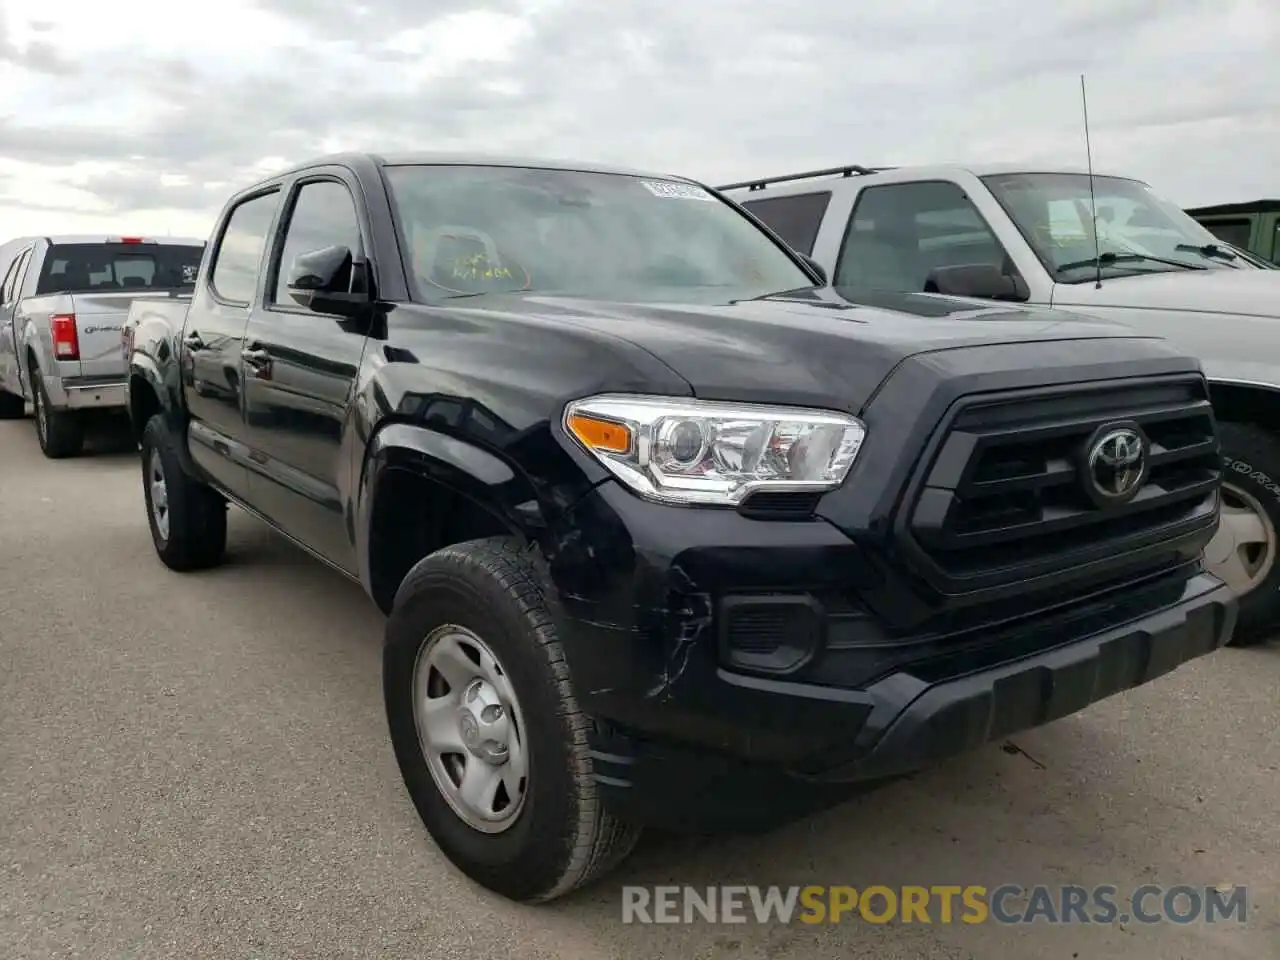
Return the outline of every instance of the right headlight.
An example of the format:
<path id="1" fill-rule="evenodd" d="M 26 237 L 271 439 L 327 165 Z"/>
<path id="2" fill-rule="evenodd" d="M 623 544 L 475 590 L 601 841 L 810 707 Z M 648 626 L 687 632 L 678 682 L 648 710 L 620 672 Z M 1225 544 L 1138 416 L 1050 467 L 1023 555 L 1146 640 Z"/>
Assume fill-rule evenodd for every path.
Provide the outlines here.
<path id="1" fill-rule="evenodd" d="M 604 395 L 570 402 L 564 412 L 564 427 L 570 435 L 633 491 L 652 500 L 689 505 L 734 506 L 756 491 L 826 491 L 838 487 L 849 473 L 866 434 L 864 423 L 849 415 L 832 411 L 642 396 Z"/>

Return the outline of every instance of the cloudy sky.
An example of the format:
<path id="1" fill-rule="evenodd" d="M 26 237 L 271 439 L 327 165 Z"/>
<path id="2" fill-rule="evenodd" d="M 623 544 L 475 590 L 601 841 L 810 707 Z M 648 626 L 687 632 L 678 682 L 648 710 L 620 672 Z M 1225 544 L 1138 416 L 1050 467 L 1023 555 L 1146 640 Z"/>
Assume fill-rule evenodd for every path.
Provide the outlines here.
<path id="1" fill-rule="evenodd" d="M 852 162 L 876 165 L 974 160 L 1083 164 L 1078 75 L 1087 74 L 1095 166 L 1144 178 L 1181 205 L 1280 196 L 1280 2 L 1273 0 L 977 0 L 811 1 L 796 6 L 769 0 L 117 0 L 0 0 L 0 239 L 28 233 L 90 231 L 204 235 L 228 191 L 284 164 L 333 150 L 418 148 L 593 159 L 681 173 L 711 182 Z"/>

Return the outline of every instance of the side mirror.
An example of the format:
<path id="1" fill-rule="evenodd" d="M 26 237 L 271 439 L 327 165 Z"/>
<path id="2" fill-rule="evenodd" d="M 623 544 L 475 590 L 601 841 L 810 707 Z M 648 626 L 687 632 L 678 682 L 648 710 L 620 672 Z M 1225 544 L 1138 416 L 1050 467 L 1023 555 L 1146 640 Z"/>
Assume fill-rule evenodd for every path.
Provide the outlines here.
<path id="1" fill-rule="evenodd" d="M 345 246 L 338 245 L 298 255 L 290 265 L 287 282 L 288 291 L 295 302 L 316 312 L 353 318 L 369 305 L 370 301 L 367 285 L 359 281 L 365 266 L 354 262 L 352 251 Z"/>
<path id="2" fill-rule="evenodd" d="M 968 264 L 935 268 L 929 273 L 924 286 L 924 292 L 966 297 L 1011 301 L 1027 301 L 1030 296 L 1029 288 L 1021 276 L 1005 274 L 996 266 L 989 264 Z"/>
<path id="3" fill-rule="evenodd" d="M 819 278 L 819 286 L 825 286 L 828 281 L 828 276 L 826 270 L 814 259 L 811 256 L 801 253 L 800 256 L 805 263 Z"/>

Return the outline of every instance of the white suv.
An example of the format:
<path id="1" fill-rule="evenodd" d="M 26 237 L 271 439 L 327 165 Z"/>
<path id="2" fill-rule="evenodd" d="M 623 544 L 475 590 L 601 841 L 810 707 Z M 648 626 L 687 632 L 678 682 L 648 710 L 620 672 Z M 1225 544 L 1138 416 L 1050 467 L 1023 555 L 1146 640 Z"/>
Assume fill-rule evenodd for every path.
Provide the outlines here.
<path id="1" fill-rule="evenodd" d="M 1280 272 L 1264 268 L 1223 243 L 1174 204 L 1133 178 L 1062 171 L 995 166 L 866 167 L 849 166 L 726 185 L 718 189 L 773 229 L 781 239 L 816 262 L 847 297 L 927 293 L 1044 305 L 1111 320 L 1169 340 L 1200 357 L 1212 387 L 1228 471 L 1220 532 L 1206 551 L 1207 564 L 1241 596 L 1238 642 L 1266 640 L 1280 623 L 1280 563 L 1276 562 L 1280 520 Z"/>

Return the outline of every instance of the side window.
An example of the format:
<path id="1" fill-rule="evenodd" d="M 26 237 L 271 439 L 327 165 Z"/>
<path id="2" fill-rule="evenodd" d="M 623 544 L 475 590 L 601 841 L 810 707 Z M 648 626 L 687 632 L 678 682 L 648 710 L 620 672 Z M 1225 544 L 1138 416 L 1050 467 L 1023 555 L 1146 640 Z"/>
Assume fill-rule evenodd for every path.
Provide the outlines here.
<path id="1" fill-rule="evenodd" d="M 1004 270 L 1009 267 L 1006 251 L 959 186 L 941 181 L 867 187 L 857 199 L 837 265 L 834 284 L 909 292 L 923 292 L 931 272 L 938 267 L 969 265 L 991 265 Z"/>
<path id="2" fill-rule="evenodd" d="M 5 297 L 5 302 L 15 301 L 21 298 L 29 263 L 32 258 L 33 248 L 29 248 L 21 254 L 15 265 L 10 287 Z"/>
<path id="3" fill-rule="evenodd" d="M 1219 239 L 1223 241 L 1245 249 L 1249 249 L 1252 230 L 1252 222 L 1248 219 L 1228 219 L 1203 221 L 1202 225 Z"/>
<path id="4" fill-rule="evenodd" d="M 773 197 L 742 202 L 742 206 L 760 219 L 794 249 L 810 256 L 831 196 L 829 191 L 813 193 Z"/>
<path id="5" fill-rule="evenodd" d="M 21 254 L 10 263 L 3 280 L 0 284 L 0 304 L 9 304 L 14 298 L 14 290 L 19 263 L 23 258 Z"/>
<path id="6" fill-rule="evenodd" d="M 338 245 L 345 246 L 357 256 L 362 249 L 356 208 L 349 190 L 341 183 L 334 181 L 314 181 L 301 185 L 289 221 L 280 255 L 277 261 L 275 287 L 271 302 L 293 306 L 287 287 L 290 266 L 298 255 Z"/>
<path id="7" fill-rule="evenodd" d="M 1273 238 L 1273 246 L 1272 261 L 1280 266 L 1280 221 L 1276 222 Z"/>
<path id="8" fill-rule="evenodd" d="M 244 200 L 232 210 L 214 258 L 211 277 L 211 286 L 218 297 L 233 303 L 246 304 L 252 302 L 262 257 L 279 200 L 279 190 Z"/>

